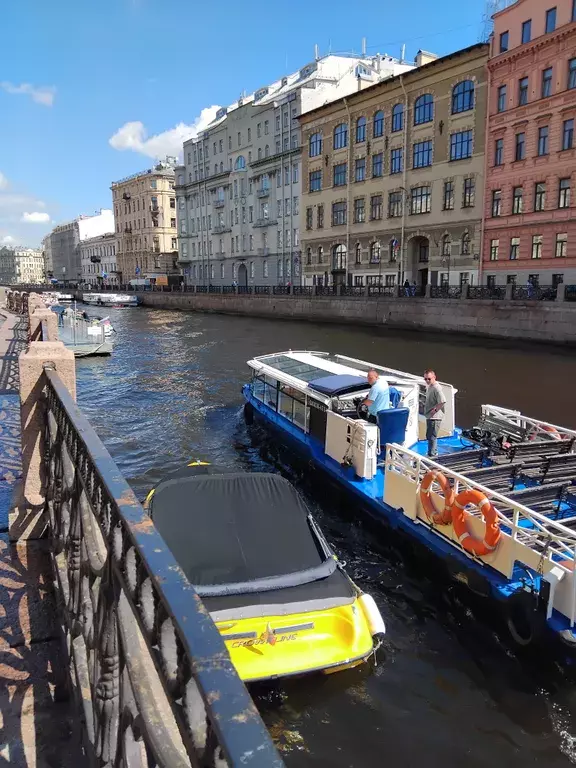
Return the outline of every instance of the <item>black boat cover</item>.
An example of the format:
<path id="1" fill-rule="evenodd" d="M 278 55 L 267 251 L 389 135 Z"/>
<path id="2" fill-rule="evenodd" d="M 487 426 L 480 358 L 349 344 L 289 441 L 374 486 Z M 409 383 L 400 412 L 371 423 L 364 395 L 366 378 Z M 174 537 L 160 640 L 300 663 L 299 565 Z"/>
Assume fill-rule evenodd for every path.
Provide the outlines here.
<path id="1" fill-rule="evenodd" d="M 234 473 L 218 474 L 219 470 L 211 466 L 186 469 L 160 483 L 151 498 L 150 513 L 158 529 L 188 578 L 202 597 L 226 597 L 294 588 L 319 581 L 330 581 L 336 570 L 336 563 L 311 521 L 308 510 L 292 485 L 280 476 L 261 473 Z"/>

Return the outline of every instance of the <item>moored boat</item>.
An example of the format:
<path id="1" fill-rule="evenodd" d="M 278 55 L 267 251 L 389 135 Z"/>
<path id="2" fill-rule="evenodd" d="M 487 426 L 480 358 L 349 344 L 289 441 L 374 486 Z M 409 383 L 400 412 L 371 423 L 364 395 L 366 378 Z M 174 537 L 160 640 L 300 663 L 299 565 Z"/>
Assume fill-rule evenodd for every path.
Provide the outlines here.
<path id="1" fill-rule="evenodd" d="M 117 307 L 134 307 L 139 305 L 139 298 L 135 295 L 116 293 L 108 293 L 86 292 L 82 294 L 82 301 L 87 304 L 100 306 Z"/>
<path id="2" fill-rule="evenodd" d="M 424 409 L 426 386 L 422 377 L 340 355 L 293 351 L 254 358 L 248 362 L 253 380 L 243 388 L 248 422 L 255 420 L 282 435 L 282 442 L 327 473 L 338 486 L 347 490 L 360 508 L 421 544 L 445 562 L 453 578 L 498 601 L 513 640 L 520 645 L 528 645 L 556 637 L 574 650 L 576 646 L 576 432 L 496 406 L 484 405 L 476 428 L 463 432 L 455 424 L 455 387 L 440 383 L 447 404 L 438 441 L 439 457 L 428 458 Z M 377 424 L 368 423 L 360 407 L 370 391 L 365 375 L 373 368 L 389 382 L 395 407 L 378 412 Z"/>
<path id="3" fill-rule="evenodd" d="M 352 582 L 335 556 L 300 496 L 287 480 L 273 474 L 232 472 L 207 464 L 194 462 L 164 479 L 149 495 L 145 503 L 154 523 L 216 623 L 240 677 L 245 681 L 265 680 L 314 672 L 333 672 L 359 665 L 371 657 L 380 644 L 385 631 L 384 623 L 375 602 Z"/>

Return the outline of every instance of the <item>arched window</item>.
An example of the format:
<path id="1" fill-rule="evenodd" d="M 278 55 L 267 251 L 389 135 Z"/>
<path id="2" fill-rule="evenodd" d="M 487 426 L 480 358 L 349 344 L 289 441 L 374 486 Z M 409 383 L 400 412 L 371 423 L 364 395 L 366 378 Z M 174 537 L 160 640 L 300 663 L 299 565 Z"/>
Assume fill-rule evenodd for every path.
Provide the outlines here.
<path id="1" fill-rule="evenodd" d="M 471 241 L 469 233 L 464 233 L 461 243 L 461 255 L 469 255 L 470 251 Z"/>
<path id="2" fill-rule="evenodd" d="M 244 156 L 240 155 L 236 158 L 235 165 L 235 169 L 237 170 L 241 170 L 245 169 L 246 165 L 245 159 Z"/>
<path id="3" fill-rule="evenodd" d="M 285 261 L 285 273 L 287 278 L 291 278 L 291 260 L 289 256 Z"/>
<path id="4" fill-rule="evenodd" d="M 278 273 L 276 277 L 281 278 L 283 277 L 283 260 L 281 257 L 279 260 L 278 258 L 277 269 Z"/>
<path id="5" fill-rule="evenodd" d="M 317 256 L 318 260 L 318 264 L 323 264 L 324 260 L 323 252 L 323 248 L 321 245 L 319 248 L 318 246 Z"/>
<path id="6" fill-rule="evenodd" d="M 392 111 L 392 132 L 397 132 L 403 130 L 404 120 L 404 108 L 402 104 L 396 104 Z"/>
<path id="7" fill-rule="evenodd" d="M 434 118 L 434 105 L 433 96 L 430 94 L 425 94 L 416 99 L 414 107 L 414 124 L 417 125 L 432 122 Z"/>
<path id="8" fill-rule="evenodd" d="M 337 244 L 339 245 L 334 246 L 332 251 L 333 259 L 333 263 L 332 267 L 334 271 L 346 271 L 346 259 L 347 251 L 346 246 L 342 244 Z"/>
<path id="9" fill-rule="evenodd" d="M 468 80 L 460 83 L 454 87 L 452 94 L 452 114 L 456 114 L 474 109 L 475 103 L 475 90 L 474 81 Z"/>
<path id="10" fill-rule="evenodd" d="M 222 174 L 223 170 L 223 162 L 220 162 L 220 171 Z"/>
<path id="11" fill-rule="evenodd" d="M 393 263 L 397 261 L 397 258 L 399 246 L 397 239 L 393 238 L 389 244 L 389 261 Z"/>
<path id="12" fill-rule="evenodd" d="M 356 142 L 361 143 L 366 141 L 366 117 L 359 117 L 356 123 Z"/>
<path id="13" fill-rule="evenodd" d="M 384 115 L 383 111 L 379 111 L 375 113 L 373 120 L 373 134 L 374 138 L 382 136 L 384 133 Z"/>
<path id="14" fill-rule="evenodd" d="M 335 127 L 333 137 L 333 146 L 334 150 L 344 148 L 347 146 L 347 136 L 348 128 L 347 124 L 343 123 Z"/>
<path id="15" fill-rule="evenodd" d="M 257 155 L 258 160 L 262 159 L 262 149 L 260 148 L 258 148 Z"/>
<path id="16" fill-rule="evenodd" d="M 451 255 L 451 236 L 447 234 L 442 237 L 442 254 L 441 254 L 443 258 L 449 258 Z"/>
<path id="17" fill-rule="evenodd" d="M 265 157 L 269 157 L 269 146 L 270 145 L 266 144 L 265 149 Z"/>
<path id="18" fill-rule="evenodd" d="M 355 263 L 357 264 L 361 264 L 362 260 L 361 245 L 360 243 L 357 243 L 355 247 Z"/>
<path id="19" fill-rule="evenodd" d="M 370 264 L 376 264 L 380 263 L 381 253 L 381 246 L 379 241 L 374 241 L 370 246 Z"/>
<path id="20" fill-rule="evenodd" d="M 312 249 L 309 247 L 308 246 L 306 253 L 306 261 L 307 265 L 311 265 L 312 263 Z"/>
<path id="21" fill-rule="evenodd" d="M 309 156 L 312 157 L 319 156 L 322 152 L 322 141 L 323 141 L 321 133 L 315 133 L 310 136 L 309 141 Z"/>

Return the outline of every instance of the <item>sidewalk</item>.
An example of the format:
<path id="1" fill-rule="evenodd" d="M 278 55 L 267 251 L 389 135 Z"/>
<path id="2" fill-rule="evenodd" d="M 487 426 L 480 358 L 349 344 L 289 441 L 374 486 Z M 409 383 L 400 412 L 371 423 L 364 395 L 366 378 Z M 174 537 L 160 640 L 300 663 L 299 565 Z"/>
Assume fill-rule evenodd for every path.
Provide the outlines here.
<path id="1" fill-rule="evenodd" d="M 0 619 L 0 767 L 29 768 L 79 768 L 86 763 L 79 750 L 76 727 L 81 721 L 67 692 L 67 661 L 59 630 L 47 540 L 33 540 L 11 543 L 8 536 L 8 515 L 15 483 L 21 477 L 20 448 L 20 421 L 18 383 L 18 355 L 27 345 L 27 328 L 19 317 L 0 311 Z"/>

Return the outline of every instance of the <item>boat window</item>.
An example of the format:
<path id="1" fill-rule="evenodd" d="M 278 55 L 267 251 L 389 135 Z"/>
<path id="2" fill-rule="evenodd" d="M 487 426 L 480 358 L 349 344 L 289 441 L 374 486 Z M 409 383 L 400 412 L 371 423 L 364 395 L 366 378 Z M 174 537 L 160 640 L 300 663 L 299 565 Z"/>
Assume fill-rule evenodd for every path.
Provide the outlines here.
<path id="1" fill-rule="evenodd" d="M 280 384 L 278 412 L 286 418 L 293 422 L 303 430 L 307 432 L 308 421 L 308 417 L 306 405 L 306 397 L 304 393 L 286 384 Z"/>
<path id="2" fill-rule="evenodd" d="M 278 413 L 291 421 L 293 420 L 293 396 L 292 398 L 293 389 L 285 384 L 280 384 L 280 390 L 278 406 Z"/>
<path id="3" fill-rule="evenodd" d="M 263 376 L 259 376 L 255 374 L 253 377 L 252 389 L 254 397 L 263 402 L 265 401 L 265 381 Z"/>
<path id="4" fill-rule="evenodd" d="M 268 376 L 265 376 L 265 397 L 264 401 L 267 405 L 277 411 L 278 403 L 277 405 L 278 391 L 278 382 L 274 379 Z"/>
<path id="5" fill-rule="evenodd" d="M 293 408 L 293 420 L 295 424 L 305 431 L 308 431 L 308 418 L 309 410 L 306 406 L 306 399 L 303 393 L 295 392 Z"/>
<path id="6" fill-rule="evenodd" d="M 326 370 L 306 363 L 303 363 L 293 358 L 282 355 L 272 357 L 263 359 L 263 362 L 273 368 L 294 377 L 308 382 L 327 375 Z"/>

